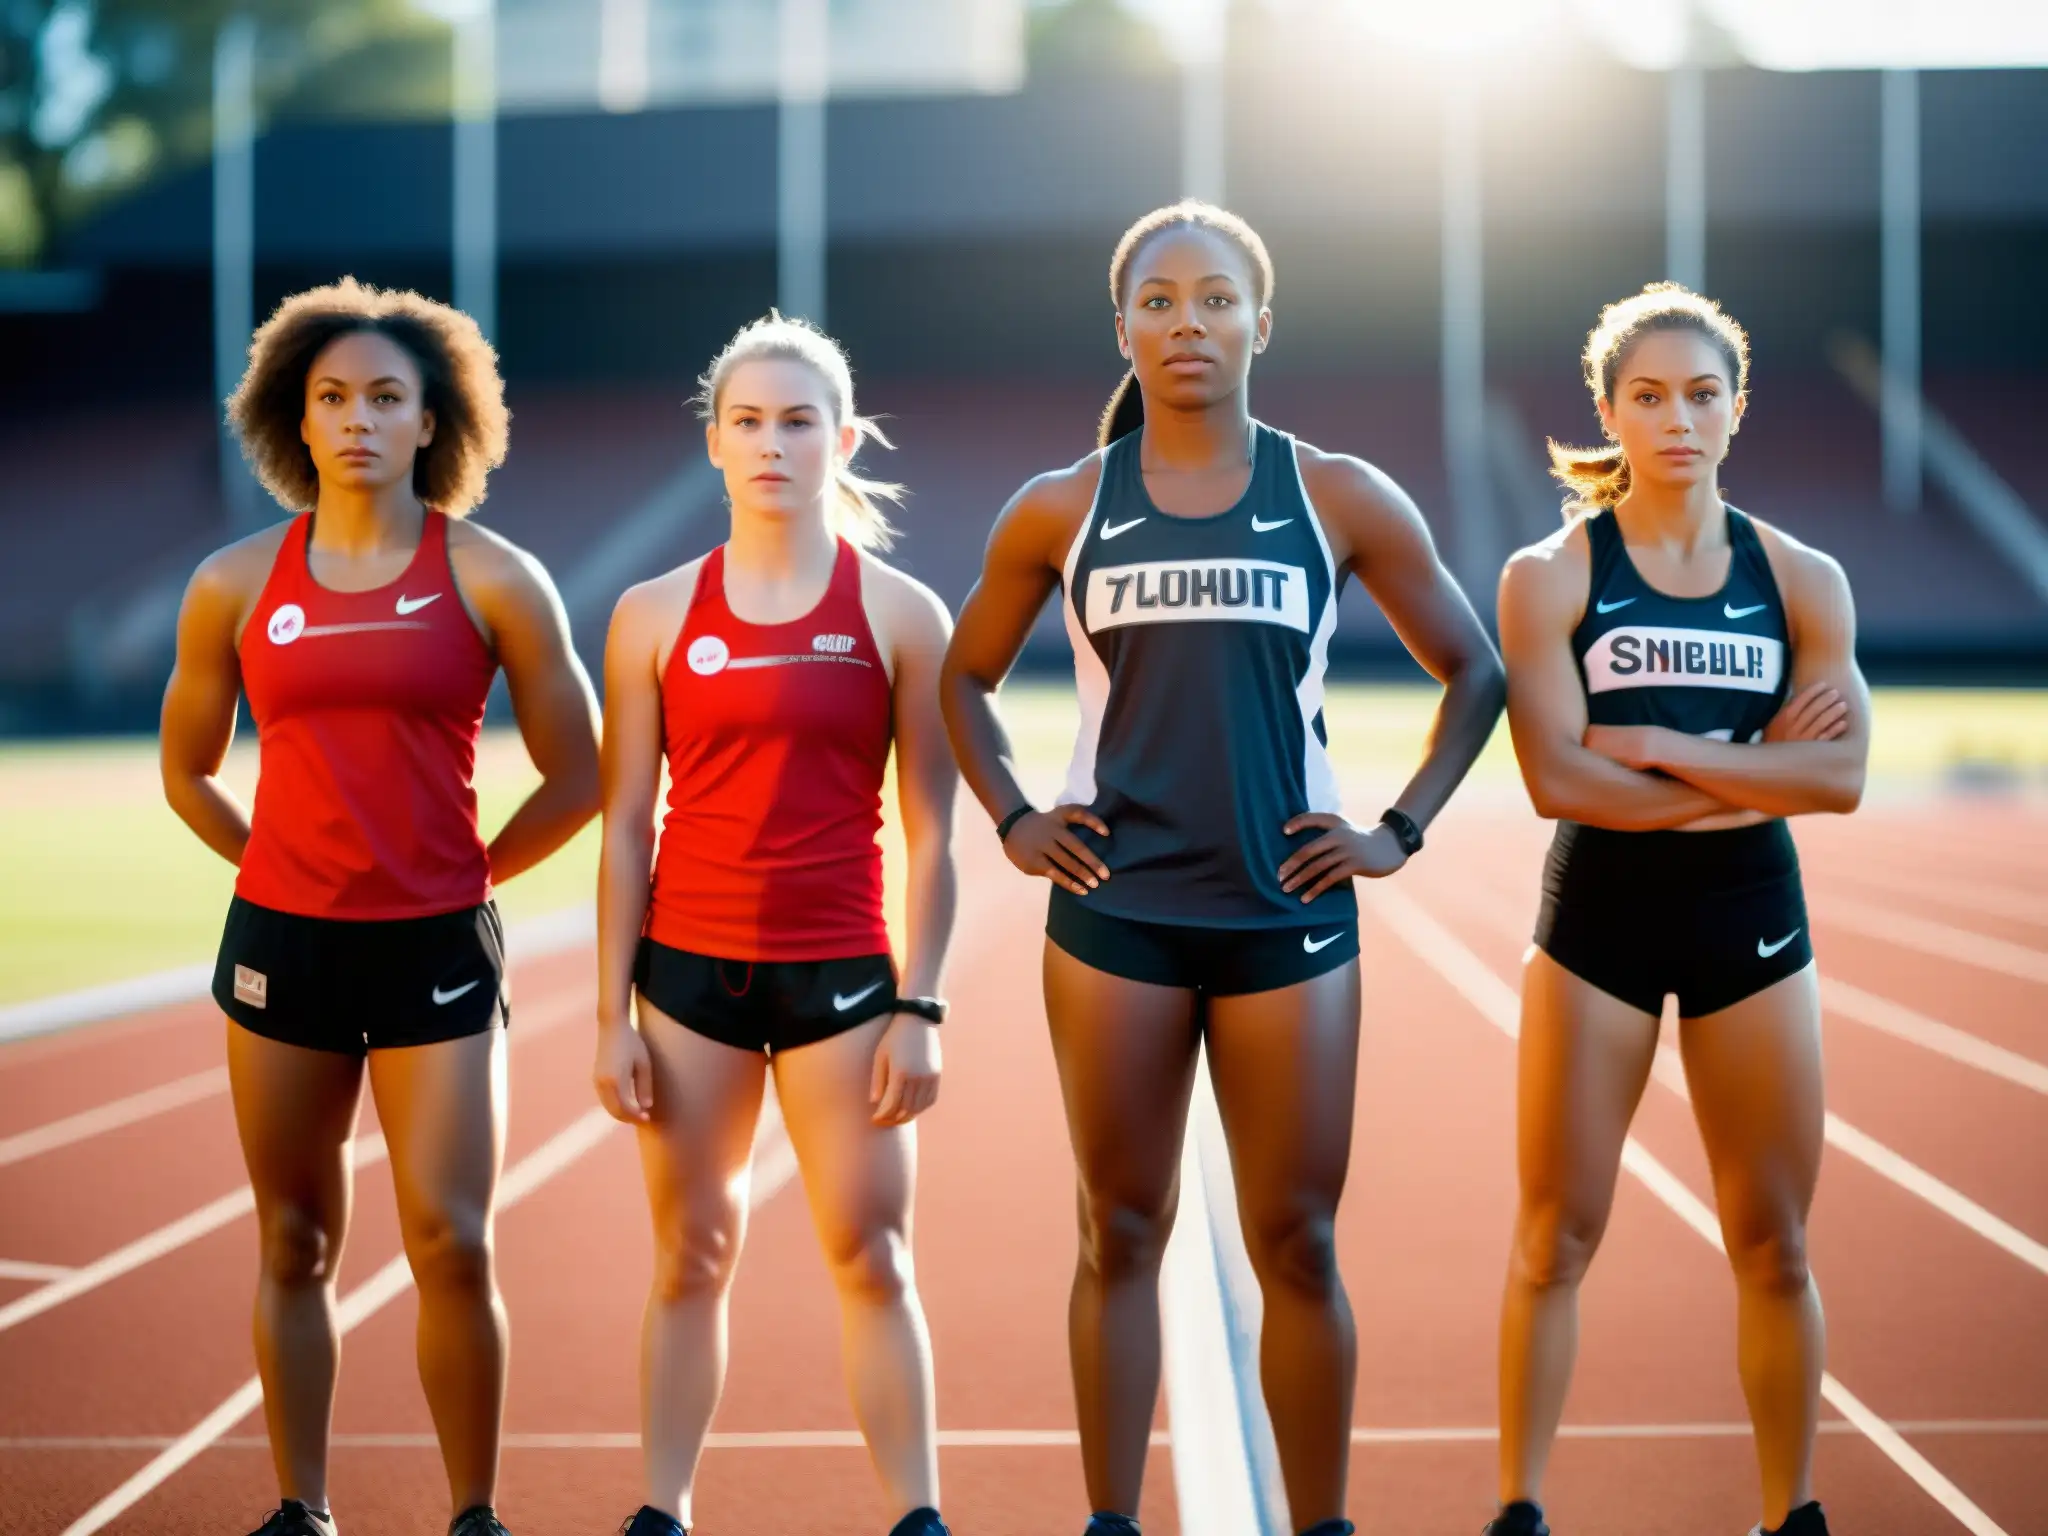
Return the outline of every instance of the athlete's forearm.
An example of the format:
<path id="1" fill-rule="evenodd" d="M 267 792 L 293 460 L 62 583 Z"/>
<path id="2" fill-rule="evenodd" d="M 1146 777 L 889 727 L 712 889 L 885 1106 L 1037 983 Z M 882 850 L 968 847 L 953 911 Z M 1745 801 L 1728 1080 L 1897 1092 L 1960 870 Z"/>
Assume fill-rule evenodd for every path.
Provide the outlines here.
<path id="1" fill-rule="evenodd" d="M 607 815 L 602 836 L 597 896 L 597 1018 L 600 1026 L 630 1026 L 634 964 L 650 897 L 654 839 L 651 810 L 628 827 L 616 813 Z"/>
<path id="2" fill-rule="evenodd" d="M 998 821 L 1028 799 L 1017 774 L 1013 749 L 995 703 L 995 685 L 949 668 L 941 677 L 940 700 L 949 740 L 963 778 L 992 821 Z"/>
<path id="3" fill-rule="evenodd" d="M 1460 668 L 1449 678 L 1427 737 L 1424 759 L 1394 803 L 1420 826 L 1426 827 L 1446 804 L 1487 743 L 1506 703 L 1506 677 L 1500 663 L 1489 652 Z"/>
<path id="4" fill-rule="evenodd" d="M 218 776 L 166 771 L 163 779 L 166 799 L 176 815 L 211 849 L 231 864 L 239 867 L 249 838 L 251 825 L 249 814 Z"/>
<path id="5" fill-rule="evenodd" d="M 1677 827 L 1738 808 L 1687 782 L 1632 769 L 1579 745 L 1558 743 L 1534 762 L 1535 754 L 1523 754 L 1525 782 L 1538 815 L 1547 819 L 1568 820 L 1612 830 L 1647 831 Z"/>
<path id="6" fill-rule="evenodd" d="M 588 774 L 559 775 L 544 779 L 510 817 L 489 844 L 488 855 L 493 882 L 500 885 L 541 862 L 563 847 L 599 810 L 598 782 L 594 767 Z"/>
<path id="7" fill-rule="evenodd" d="M 1782 816 L 1819 812 L 1848 813 L 1860 803 L 1865 777 L 1866 746 L 1848 737 L 1835 740 L 1737 744 L 1661 730 L 1653 737 L 1656 767 L 1731 806 Z"/>
<path id="8" fill-rule="evenodd" d="M 907 849 L 906 928 L 901 994 L 912 997 L 941 995 L 947 954 L 956 921 L 958 892 L 957 867 L 948 838 L 934 835 L 928 848 L 914 843 Z"/>

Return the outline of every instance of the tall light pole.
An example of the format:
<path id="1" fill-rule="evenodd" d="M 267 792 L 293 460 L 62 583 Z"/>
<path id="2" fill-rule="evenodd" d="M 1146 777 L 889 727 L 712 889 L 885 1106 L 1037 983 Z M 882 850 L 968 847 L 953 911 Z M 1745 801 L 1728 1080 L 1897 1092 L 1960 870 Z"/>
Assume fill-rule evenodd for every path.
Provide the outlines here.
<path id="1" fill-rule="evenodd" d="M 1666 216 L 1665 277 L 1696 291 L 1703 291 L 1706 281 L 1707 194 L 1706 177 L 1706 119 L 1704 73 L 1698 62 L 1688 55 L 1667 73 L 1665 212 Z"/>
<path id="2" fill-rule="evenodd" d="M 1469 591 L 1490 591 L 1492 574 L 1484 568 L 1494 554 L 1492 494 L 1486 459 L 1484 324 L 1483 187 L 1479 82 L 1471 61 L 1454 61 L 1444 70 L 1440 201 L 1441 403 L 1448 489 L 1456 520 L 1452 561 Z"/>
<path id="3" fill-rule="evenodd" d="M 1887 506 L 1895 513 L 1911 513 L 1919 508 L 1922 492 L 1921 347 L 1921 180 L 1918 72 L 1911 69 L 1885 69 L 1880 75 L 1880 214 L 1882 395 L 1881 400 L 1883 489 Z"/>
<path id="4" fill-rule="evenodd" d="M 830 80 L 830 0 L 780 0 L 778 91 L 777 302 L 783 315 L 806 318 L 822 328 L 826 324 L 828 216 L 826 107 Z"/>
<path id="5" fill-rule="evenodd" d="M 497 340 L 497 104 L 495 0 L 466 0 L 453 15 L 453 302 L 473 318 L 487 339 Z"/>
<path id="6" fill-rule="evenodd" d="M 246 361 L 253 322 L 254 187 L 253 174 L 255 21 L 244 13 L 231 17 L 216 34 L 212 74 L 212 268 L 215 399 L 217 411 L 237 386 Z M 251 529 L 262 520 L 262 502 L 224 418 L 217 421 L 220 490 L 227 524 L 237 531 Z"/>
<path id="7" fill-rule="evenodd" d="M 1181 134 L 1180 195 L 1221 205 L 1226 197 L 1226 141 L 1227 121 L 1226 76 L 1224 66 L 1228 0 L 1204 0 L 1186 5 L 1174 36 L 1181 56 Z"/>

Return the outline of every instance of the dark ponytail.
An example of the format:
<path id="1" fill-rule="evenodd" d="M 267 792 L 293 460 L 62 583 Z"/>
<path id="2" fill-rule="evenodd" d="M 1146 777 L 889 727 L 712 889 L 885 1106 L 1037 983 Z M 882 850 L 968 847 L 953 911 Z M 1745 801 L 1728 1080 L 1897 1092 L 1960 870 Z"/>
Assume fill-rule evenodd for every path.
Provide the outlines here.
<path id="1" fill-rule="evenodd" d="M 1101 416 L 1098 432 L 1098 447 L 1105 448 L 1118 439 L 1142 427 L 1145 419 L 1143 397 L 1133 371 L 1127 371 L 1110 398 Z"/>

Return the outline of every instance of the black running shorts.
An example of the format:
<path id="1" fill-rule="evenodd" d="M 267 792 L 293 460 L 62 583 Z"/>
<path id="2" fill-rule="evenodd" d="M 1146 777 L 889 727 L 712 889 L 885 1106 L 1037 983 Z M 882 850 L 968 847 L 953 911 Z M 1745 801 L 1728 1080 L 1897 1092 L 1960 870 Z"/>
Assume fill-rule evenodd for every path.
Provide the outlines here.
<path id="1" fill-rule="evenodd" d="M 1579 978 L 1646 1013 L 1660 1014 L 1666 994 L 1676 994 L 1681 1017 L 1694 1018 L 1718 1012 L 1804 969 L 1814 958 L 1796 850 L 1785 822 L 1775 820 L 1746 827 L 1704 832 L 1625 832 L 1560 822 L 1545 867 L 1535 942 L 1552 959 Z"/>
<path id="2" fill-rule="evenodd" d="M 722 959 L 674 948 L 643 936 L 636 957 L 634 983 L 644 1001 L 693 1032 L 738 1049 L 772 1054 L 825 1040 L 892 1010 L 899 993 L 892 956 L 883 954 L 814 961 L 751 962 Z"/>
<path id="3" fill-rule="evenodd" d="M 1311 925 L 1270 928 L 1221 928 L 1140 921 L 1101 912 L 1076 895 L 1054 885 L 1050 896 L 1046 932 L 1052 944 L 1089 967 L 1127 979 L 1222 997 L 1272 991 L 1305 981 L 1356 960 L 1361 952 L 1356 912 Z"/>
<path id="4" fill-rule="evenodd" d="M 285 1043 L 361 1056 L 371 1050 L 431 1044 L 476 1034 L 510 1023 L 502 924 L 494 902 L 428 917 L 363 921 L 303 916 L 261 907 L 236 896 L 230 904 L 213 978 L 212 995 L 229 1018 L 253 1032 Z"/>

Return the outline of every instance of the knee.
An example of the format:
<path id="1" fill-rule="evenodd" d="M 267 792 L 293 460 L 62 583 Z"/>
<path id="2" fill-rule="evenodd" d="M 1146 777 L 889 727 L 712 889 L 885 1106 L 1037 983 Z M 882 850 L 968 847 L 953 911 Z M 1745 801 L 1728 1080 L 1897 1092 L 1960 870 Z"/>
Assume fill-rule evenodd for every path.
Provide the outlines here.
<path id="1" fill-rule="evenodd" d="M 1335 1294 L 1339 1287 L 1333 1213 L 1326 1211 L 1295 1211 L 1278 1220 L 1251 1219 L 1247 1224 L 1247 1251 L 1263 1288 L 1279 1288 L 1303 1296 L 1326 1299 Z"/>
<path id="2" fill-rule="evenodd" d="M 657 1302 L 665 1305 L 725 1294 L 737 1265 L 742 1229 L 738 1209 L 722 1207 L 714 1211 L 705 1211 L 670 1228 L 658 1239 L 653 1290 Z"/>
<path id="3" fill-rule="evenodd" d="M 440 1209 L 414 1219 L 407 1235 L 406 1247 L 415 1281 L 422 1292 L 487 1294 L 494 1285 L 492 1245 L 488 1212 L 481 1209 Z"/>
<path id="4" fill-rule="evenodd" d="M 266 1211 L 261 1222 L 260 1241 L 262 1275 L 272 1283 L 291 1288 L 330 1284 L 333 1280 L 342 1236 L 309 1207 L 285 1202 Z"/>
<path id="5" fill-rule="evenodd" d="M 1585 1276 L 1604 1232 L 1605 1217 L 1554 1206 L 1524 1211 L 1517 1227 L 1515 1250 L 1516 1274 L 1527 1287 L 1539 1290 L 1576 1287 Z"/>
<path id="6" fill-rule="evenodd" d="M 866 1231 L 850 1233 L 828 1242 L 826 1256 L 836 1287 L 842 1298 L 872 1305 L 893 1304 L 914 1289 L 913 1269 L 909 1246 L 901 1230 L 885 1226 Z"/>
<path id="7" fill-rule="evenodd" d="M 1810 1282 L 1804 1224 L 1790 1224 L 1744 1234 L 1726 1233 L 1727 1252 L 1739 1287 L 1746 1292 L 1789 1299 L 1803 1294 Z"/>
<path id="8" fill-rule="evenodd" d="M 1171 1196 L 1155 1204 L 1144 1204 L 1083 1192 L 1080 1204 L 1080 1254 L 1082 1264 L 1105 1281 L 1113 1281 L 1158 1273 L 1174 1220 L 1174 1203 Z"/>

